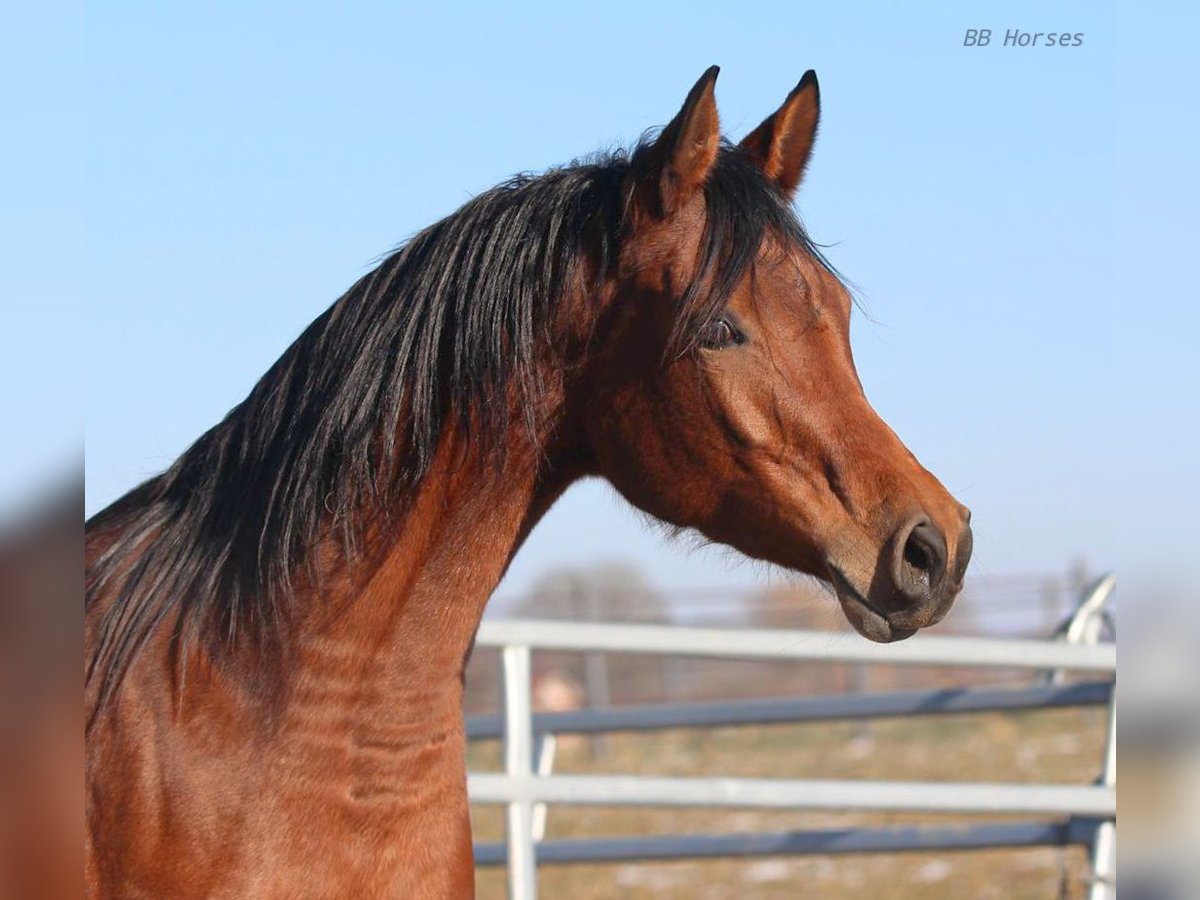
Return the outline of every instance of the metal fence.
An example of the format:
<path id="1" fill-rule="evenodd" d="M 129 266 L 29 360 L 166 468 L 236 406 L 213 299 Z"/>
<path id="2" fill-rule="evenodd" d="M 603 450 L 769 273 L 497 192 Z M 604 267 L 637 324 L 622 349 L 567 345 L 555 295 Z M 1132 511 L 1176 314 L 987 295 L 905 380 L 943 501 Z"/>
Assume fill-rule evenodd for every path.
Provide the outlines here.
<path id="1" fill-rule="evenodd" d="M 477 646 L 500 648 L 504 679 L 504 715 L 469 717 L 468 738 L 504 738 L 504 773 L 470 773 L 468 785 L 472 803 L 506 806 L 506 843 L 476 845 L 477 865 L 506 865 L 510 900 L 534 900 L 537 863 L 609 862 L 718 857 L 944 850 L 1081 844 L 1091 848 L 1091 900 L 1115 899 L 1116 746 L 1115 643 L 1098 643 L 1105 604 L 1116 584 L 1110 575 L 1090 586 L 1073 617 L 1049 640 L 1009 640 L 924 635 L 902 643 L 879 645 L 853 635 L 816 631 L 691 628 L 668 626 L 517 621 L 485 622 L 478 631 Z M 1107 745 L 1098 782 L 1087 785 L 573 775 L 551 775 L 555 734 L 835 720 L 1102 705 L 1109 707 Z M 533 715 L 531 705 L 531 651 L 550 649 L 769 660 L 818 661 L 897 665 L 995 667 L 1042 671 L 1044 678 L 1030 687 L 917 691 L 723 703 L 648 706 Z M 1057 821 L 1010 821 L 946 827 L 901 827 L 726 835 L 693 835 L 542 841 L 547 804 L 923 812 L 1055 816 Z M 1094 673 L 1097 680 L 1064 684 L 1064 672 Z"/>

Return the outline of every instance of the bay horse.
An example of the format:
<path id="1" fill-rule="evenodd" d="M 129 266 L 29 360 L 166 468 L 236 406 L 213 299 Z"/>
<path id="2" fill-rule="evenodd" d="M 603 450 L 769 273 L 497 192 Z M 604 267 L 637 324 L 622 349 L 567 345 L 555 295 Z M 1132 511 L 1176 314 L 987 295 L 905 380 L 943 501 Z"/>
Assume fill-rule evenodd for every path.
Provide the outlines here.
<path id="1" fill-rule="evenodd" d="M 569 484 L 586 476 L 605 477 L 634 505 L 664 522 L 829 583 L 852 627 L 876 642 L 899 640 L 942 619 L 960 588 L 972 545 L 968 514 L 867 404 L 847 338 L 853 298 L 799 223 L 791 205 L 813 148 L 820 109 L 817 78 L 810 70 L 778 109 L 736 146 L 720 137 L 713 66 L 697 81 L 671 123 L 636 147 L 501 184 L 417 235 L 363 278 L 303 332 L 240 403 L 170 466 L 86 523 L 86 883 L 92 898 L 470 898 L 474 890 L 461 704 L 463 671 L 485 603 L 526 535 Z"/>

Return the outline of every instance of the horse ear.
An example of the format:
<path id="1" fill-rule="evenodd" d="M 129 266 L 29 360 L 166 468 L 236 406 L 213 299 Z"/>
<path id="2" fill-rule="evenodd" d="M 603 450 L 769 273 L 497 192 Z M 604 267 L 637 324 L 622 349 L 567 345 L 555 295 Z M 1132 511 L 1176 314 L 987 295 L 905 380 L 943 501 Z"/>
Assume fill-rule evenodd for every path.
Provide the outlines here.
<path id="1" fill-rule="evenodd" d="M 819 123 L 820 107 L 819 88 L 815 72 L 809 69 L 778 110 L 741 141 L 739 147 L 758 162 L 766 176 L 777 184 L 787 197 L 791 197 L 801 182 L 813 147 Z"/>
<path id="2" fill-rule="evenodd" d="M 720 132 L 714 89 L 719 67 L 714 65 L 705 72 L 691 89 L 680 111 L 666 127 L 650 149 L 645 177 L 642 183 L 657 214 L 664 219 L 681 208 L 705 182 L 717 156 L 720 142 Z"/>

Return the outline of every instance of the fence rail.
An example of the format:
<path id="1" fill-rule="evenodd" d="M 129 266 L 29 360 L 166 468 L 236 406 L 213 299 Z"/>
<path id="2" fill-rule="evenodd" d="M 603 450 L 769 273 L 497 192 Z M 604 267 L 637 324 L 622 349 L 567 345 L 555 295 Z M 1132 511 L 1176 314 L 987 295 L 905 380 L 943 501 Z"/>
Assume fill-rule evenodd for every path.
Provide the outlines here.
<path id="1" fill-rule="evenodd" d="M 543 802 L 564 805 L 650 806 L 855 811 L 898 811 L 957 814 L 1069 814 L 1116 816 L 1116 790 L 1101 786 L 1049 785 L 1015 783 L 968 783 L 746 778 L 591 775 L 514 776 L 506 774 L 475 773 L 469 776 L 468 789 L 476 803 L 506 804 Z"/>
<path id="2" fill-rule="evenodd" d="M 803 723 L 952 714 L 981 713 L 1109 705 L 1112 695 L 1112 681 L 1090 681 L 1077 683 L 1042 685 L 1024 688 L 943 689 L 867 694 L 839 694 L 799 698 L 777 698 L 685 704 L 654 704 L 534 714 L 532 724 L 535 734 L 587 734 L 691 728 Z M 466 732 L 469 740 L 499 739 L 503 734 L 502 715 L 474 715 L 466 718 Z"/>
<path id="3" fill-rule="evenodd" d="M 892 851 L 1086 843 L 1092 850 L 1092 900 L 1115 897 L 1115 703 L 1112 683 L 1116 670 L 1116 645 L 1095 642 L 1101 630 L 1087 623 L 1102 613 L 1116 580 L 1107 575 L 1086 592 L 1071 623 L 1052 641 L 923 636 L 899 644 L 877 645 L 856 636 L 813 631 L 745 630 L 535 621 L 484 622 L 477 635 L 476 646 L 500 648 L 504 677 L 504 717 L 477 717 L 467 723 L 471 738 L 504 737 L 505 772 L 469 774 L 468 787 L 472 802 L 505 805 L 507 829 L 503 855 L 511 900 L 536 898 L 536 863 L 697 858 L 710 856 Z M 672 778 L 614 775 L 550 775 L 544 758 L 535 769 L 534 748 L 537 735 L 818 720 L 1103 704 L 1110 709 L 1107 751 L 1097 785 L 1053 785 L 730 778 Z M 1052 673 L 1048 683 L 1018 690 L 931 691 L 731 704 L 696 704 L 534 715 L 531 708 L 530 652 L 548 649 L 770 660 L 815 660 L 869 664 L 1013 668 Z M 691 835 L 539 842 L 545 804 L 688 806 L 1049 815 L 1061 817 L 1057 822 L 1007 822 L 933 828 L 893 828 L 750 835 Z M 1062 685 L 1061 674 L 1068 671 L 1102 673 L 1108 681 Z M 498 844 L 475 848 L 481 866 L 500 862 Z"/>
<path id="4" fill-rule="evenodd" d="M 778 661 L 817 661 L 870 664 L 1001 668 L 1106 672 L 1116 671 L 1116 648 L 1114 644 L 1079 644 L 1062 641 L 1002 639 L 924 635 L 894 644 L 877 644 L 851 633 L 808 630 L 699 628 L 686 626 L 571 622 L 536 620 L 505 620 L 482 622 L 476 638 L 476 646 L 497 648 L 520 646 L 536 649 L 648 654 Z"/>
<path id="5" fill-rule="evenodd" d="M 789 855 L 831 855 L 997 849 L 1051 846 L 1090 846 L 1103 819 L 1074 816 L 1064 821 L 1001 822 L 967 826 L 919 826 L 815 830 L 742 834 L 663 836 L 658 835 L 622 838 L 550 840 L 537 843 L 538 862 L 548 864 L 611 863 Z M 487 842 L 476 845 L 475 864 L 486 867 L 504 865 L 508 856 L 505 843 Z"/>

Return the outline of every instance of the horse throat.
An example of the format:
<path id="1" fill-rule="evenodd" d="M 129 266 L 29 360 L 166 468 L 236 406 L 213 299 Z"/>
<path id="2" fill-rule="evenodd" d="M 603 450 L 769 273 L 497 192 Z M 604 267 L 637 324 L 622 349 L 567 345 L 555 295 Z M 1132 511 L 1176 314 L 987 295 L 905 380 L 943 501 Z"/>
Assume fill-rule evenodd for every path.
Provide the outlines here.
<path id="1" fill-rule="evenodd" d="M 462 674 L 485 605 L 524 538 L 573 478 L 540 452 L 512 450 L 502 465 L 482 473 L 477 467 L 452 464 L 453 452 L 440 452 L 403 519 L 396 523 L 395 539 L 353 597 L 326 616 L 318 603 L 298 621 L 288 662 L 279 739 L 298 746 L 338 746 L 332 760 L 310 753 L 306 762 L 325 773 L 341 769 L 346 797 L 403 796 L 416 779 L 429 779 L 428 765 L 451 766 L 454 780 L 463 782 Z"/>
<path id="2" fill-rule="evenodd" d="M 329 895 L 352 882 L 357 896 L 469 896 L 473 879 L 462 704 L 462 674 L 484 606 L 525 536 L 568 482 L 536 465 L 537 456 L 510 456 L 502 471 L 482 480 L 452 466 L 436 463 L 397 532 L 395 541 L 363 587 L 336 616 L 306 616 L 294 637 L 281 711 L 265 754 L 273 761 L 266 784 L 272 800 L 261 824 L 269 831 L 274 821 L 306 821 L 314 831 L 339 835 L 329 871 Z M 311 871 L 312 853 L 296 847 L 294 830 L 263 851 L 289 869 Z M 328 858 L 330 846 L 318 848 Z"/>

